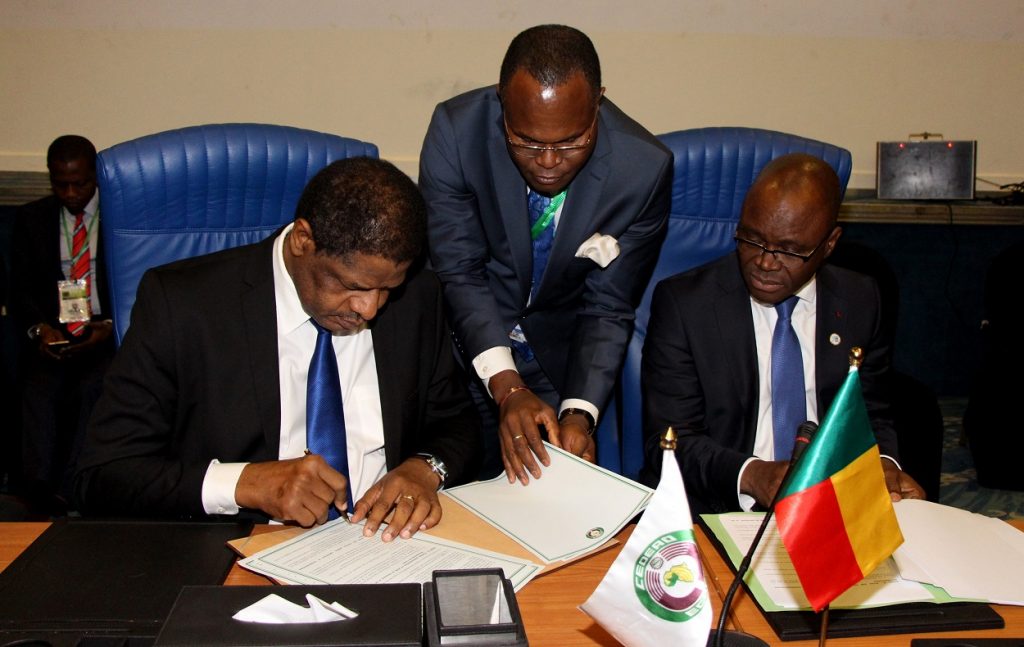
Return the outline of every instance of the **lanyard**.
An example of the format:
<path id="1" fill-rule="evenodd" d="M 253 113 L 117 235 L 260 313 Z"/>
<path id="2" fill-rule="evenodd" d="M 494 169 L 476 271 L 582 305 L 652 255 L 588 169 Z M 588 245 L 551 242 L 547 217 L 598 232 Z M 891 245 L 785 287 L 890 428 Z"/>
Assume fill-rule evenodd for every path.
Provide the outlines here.
<path id="1" fill-rule="evenodd" d="M 531 228 L 531 239 L 536 240 L 553 222 L 554 216 L 566 197 L 567 189 L 565 189 L 553 197 L 548 205 L 544 210 L 541 217 L 537 220 Z"/>

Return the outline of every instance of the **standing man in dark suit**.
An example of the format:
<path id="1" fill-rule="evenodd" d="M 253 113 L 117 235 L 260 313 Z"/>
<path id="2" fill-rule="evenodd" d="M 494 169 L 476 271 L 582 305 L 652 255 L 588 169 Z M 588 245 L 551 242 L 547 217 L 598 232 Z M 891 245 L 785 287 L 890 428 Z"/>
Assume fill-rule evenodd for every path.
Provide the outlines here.
<path id="1" fill-rule="evenodd" d="M 100 393 L 103 377 L 114 351 L 100 236 L 98 198 L 95 173 L 96 151 L 92 143 L 82 136 L 67 135 L 57 138 L 48 148 L 47 161 L 53 195 L 22 206 L 16 215 L 12 238 L 12 292 L 9 303 L 19 332 L 23 332 L 22 459 L 28 499 L 41 513 L 60 514 L 67 506 L 74 463 L 93 406 Z M 83 308 L 68 318 L 70 300 L 61 297 L 71 279 L 81 279 L 88 288 L 88 297 L 77 301 Z"/>
<path id="2" fill-rule="evenodd" d="M 484 418 L 485 476 L 497 475 L 503 465 L 510 482 L 517 478 L 524 484 L 541 474 L 537 461 L 547 464 L 540 426 L 554 444 L 591 461 L 596 457 L 592 433 L 621 367 L 636 308 L 663 239 L 670 198 L 671 154 L 658 140 L 604 97 L 597 54 L 588 36 L 569 26 L 545 25 L 525 30 L 512 41 L 503 61 L 498 86 L 483 87 L 448 100 L 436 107 L 420 157 L 420 184 L 428 204 L 430 259 L 444 286 L 452 323 L 464 360 L 475 372 L 474 397 Z"/>
<path id="3" fill-rule="evenodd" d="M 412 268 L 425 244 L 426 210 L 415 184 L 388 162 L 355 157 L 333 163 L 312 178 L 299 201 L 294 222 L 263 242 L 148 270 L 141 281 L 131 323 L 90 426 L 75 485 L 84 513 L 199 517 L 248 511 L 305 526 L 326 522 L 330 509 L 352 512 L 355 522 L 367 517 L 366 535 L 373 534 L 388 511 L 395 510 L 385 541 L 437 524 L 441 511 L 436 491 L 474 475 L 479 423 L 452 353 L 438 282 L 432 273 Z M 332 405 L 341 417 L 322 427 L 318 421 Z M 314 429 L 343 434 L 325 443 Z"/>
<path id="4" fill-rule="evenodd" d="M 660 465 L 659 436 L 670 425 L 680 434 L 677 453 L 693 513 L 729 511 L 769 505 L 785 474 L 798 424 L 823 416 L 848 372 L 848 349 L 857 345 L 866 352 L 860 374 L 869 415 L 878 441 L 886 482 L 893 498 L 924 498 L 919 485 L 898 467 L 896 440 L 890 418 L 887 385 L 890 352 L 880 329 L 879 295 L 873 279 L 823 264 L 842 233 L 837 221 L 841 193 L 838 178 L 828 163 L 809 155 L 793 154 L 778 158 L 764 168 L 746 196 L 736 233 L 737 251 L 698 268 L 664 280 L 656 287 L 642 361 L 648 476 Z"/>

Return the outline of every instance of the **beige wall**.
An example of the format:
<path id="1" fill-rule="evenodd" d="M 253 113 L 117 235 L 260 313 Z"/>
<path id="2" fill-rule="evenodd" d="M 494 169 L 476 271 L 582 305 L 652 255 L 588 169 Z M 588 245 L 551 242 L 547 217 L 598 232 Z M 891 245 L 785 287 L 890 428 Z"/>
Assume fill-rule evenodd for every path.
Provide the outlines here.
<path id="1" fill-rule="evenodd" d="M 573 0 L 557 4 L 532 0 L 497 2 L 450 0 L 420 2 L 220 0 L 171 2 L 106 0 L 37 2 L 0 0 L 0 170 L 44 170 L 44 149 L 56 134 L 75 131 L 90 137 L 101 148 L 145 134 L 192 124 L 234 121 L 279 123 L 349 135 L 379 144 L 382 154 L 415 175 L 420 144 L 434 104 L 458 92 L 493 82 L 507 41 L 524 26 L 551 21 L 574 23 L 592 35 L 602 59 L 608 96 L 655 133 L 708 125 L 745 125 L 782 130 L 833 142 L 853 151 L 854 187 L 874 186 L 874 143 L 926 130 L 961 139 L 978 139 L 978 176 L 1000 184 L 1024 179 L 1024 133 L 1020 119 L 1024 102 L 1024 3 L 1019 0 L 905 0 L 732 2 Z"/>

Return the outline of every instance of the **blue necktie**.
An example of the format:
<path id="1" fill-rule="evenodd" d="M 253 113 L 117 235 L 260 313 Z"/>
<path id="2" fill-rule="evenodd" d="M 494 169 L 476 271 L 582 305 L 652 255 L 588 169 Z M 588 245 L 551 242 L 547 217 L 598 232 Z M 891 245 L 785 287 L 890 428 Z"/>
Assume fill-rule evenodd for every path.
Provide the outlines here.
<path id="1" fill-rule="evenodd" d="M 553 243 L 554 231 L 553 225 L 548 225 L 533 240 L 533 264 L 531 293 L 535 296 L 545 269 Z M 550 204 L 553 199 L 541 195 L 531 190 L 528 195 L 528 204 L 530 223 L 531 228 L 543 215 L 545 210 Z"/>
<path id="2" fill-rule="evenodd" d="M 329 465 L 344 476 L 347 482 L 347 514 L 353 513 L 352 486 L 349 477 L 345 420 L 337 361 L 332 342 L 332 334 L 311 319 L 318 332 L 316 344 L 309 368 L 307 379 L 306 422 L 307 448 L 311 452 L 322 456 Z M 338 510 L 332 504 L 329 509 L 329 519 L 338 518 Z"/>
<path id="3" fill-rule="evenodd" d="M 792 454 L 796 432 L 799 425 L 806 420 L 806 398 L 802 356 L 799 341 L 793 328 L 791 318 L 799 297 L 794 295 L 775 306 L 778 316 L 773 335 L 771 354 L 771 376 L 773 420 L 773 428 L 775 460 L 789 460 Z"/>

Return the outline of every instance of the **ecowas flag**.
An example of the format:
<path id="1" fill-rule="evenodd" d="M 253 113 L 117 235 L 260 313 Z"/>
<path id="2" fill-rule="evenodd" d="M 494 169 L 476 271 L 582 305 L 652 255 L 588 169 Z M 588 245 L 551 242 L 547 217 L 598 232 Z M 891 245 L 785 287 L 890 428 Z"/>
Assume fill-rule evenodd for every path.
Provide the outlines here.
<path id="1" fill-rule="evenodd" d="M 693 531 L 693 526 L 683 483 L 673 451 L 667 449 L 663 454 L 662 475 L 658 486 L 638 525 L 594 593 L 580 608 L 627 647 L 647 647 L 660 644 L 706 646 L 713 617 L 713 613 Z"/>

